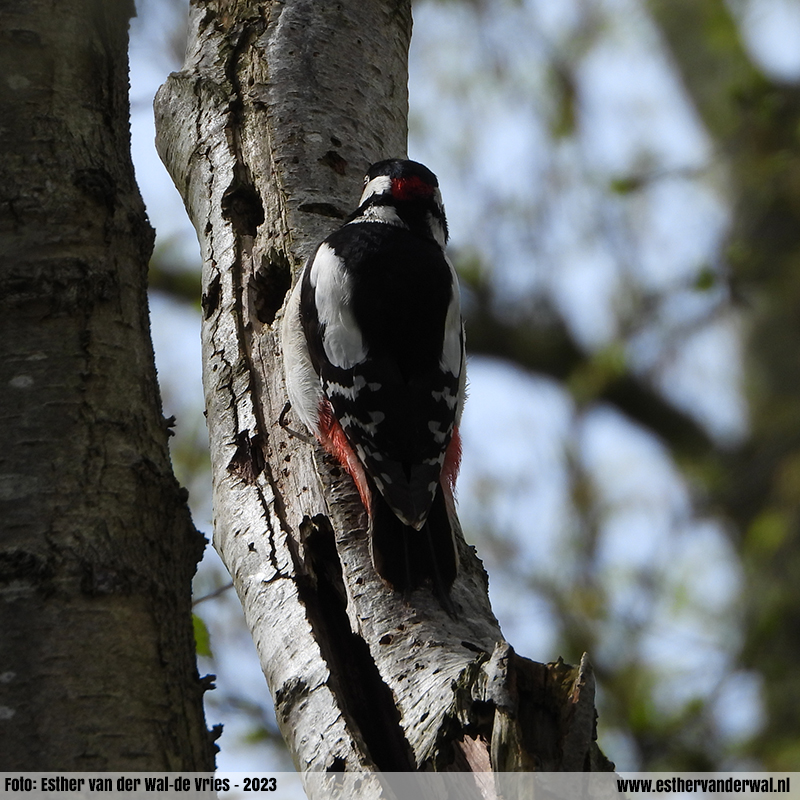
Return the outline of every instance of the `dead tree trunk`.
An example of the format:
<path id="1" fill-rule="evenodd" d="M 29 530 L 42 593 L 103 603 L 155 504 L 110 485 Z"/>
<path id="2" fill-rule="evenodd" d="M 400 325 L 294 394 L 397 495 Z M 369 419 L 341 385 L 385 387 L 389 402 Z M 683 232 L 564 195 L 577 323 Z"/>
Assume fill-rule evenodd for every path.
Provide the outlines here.
<path id="1" fill-rule="evenodd" d="M 428 592 L 418 589 L 408 604 L 376 576 L 370 560 L 363 512 L 350 481 L 319 449 L 291 436 L 278 422 L 285 403 L 278 321 L 293 278 L 316 243 L 337 226 L 354 205 L 366 166 L 382 158 L 403 156 L 406 148 L 407 60 L 412 18 L 408 0 L 371 0 L 258 2 L 213 0 L 193 3 L 187 60 L 183 71 L 171 76 L 156 98 L 159 151 L 185 201 L 203 252 L 204 378 L 213 464 L 216 546 L 232 574 L 272 692 L 280 726 L 300 771 L 452 769 L 471 770 L 595 769 L 607 765 L 594 742 L 593 678 L 589 666 L 540 665 L 518 657 L 504 640 L 488 603 L 486 574 L 472 547 L 460 542 L 461 569 L 451 594 L 459 616 L 453 621 Z"/>
<path id="2" fill-rule="evenodd" d="M 83 0 L 60 3 L 35 1 L 0 5 L 2 83 L 0 89 L 0 338 L 5 352 L 0 362 L 0 527 L 0 770 L 211 770 L 214 763 L 213 747 L 205 727 L 191 620 L 191 580 L 205 543 L 188 516 L 186 498 L 172 474 L 149 334 L 146 281 L 153 236 L 135 183 L 130 155 L 127 54 L 127 28 L 134 4 Z"/>

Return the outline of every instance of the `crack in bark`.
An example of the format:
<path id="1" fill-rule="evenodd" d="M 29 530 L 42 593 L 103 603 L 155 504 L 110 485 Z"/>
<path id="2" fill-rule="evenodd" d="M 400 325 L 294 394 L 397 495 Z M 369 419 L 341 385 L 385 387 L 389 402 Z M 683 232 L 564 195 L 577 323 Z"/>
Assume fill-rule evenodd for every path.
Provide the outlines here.
<path id="1" fill-rule="evenodd" d="M 207 320 L 218 310 L 221 300 L 221 277 L 218 272 L 209 283 L 207 291 L 201 295 L 201 306 L 204 315 L 204 319 Z"/>
<path id="2" fill-rule="evenodd" d="M 291 576 L 283 572 L 280 568 L 277 557 L 277 548 L 275 536 L 275 530 L 272 521 L 272 515 L 270 512 L 270 505 L 265 496 L 261 487 L 256 485 L 257 494 L 262 508 L 267 527 L 269 546 L 269 561 L 275 571 L 275 577 L 280 577 L 291 578 Z M 273 490 L 273 497 L 277 497 L 276 496 Z"/>
<path id="3" fill-rule="evenodd" d="M 298 580 L 299 595 L 309 611 L 309 620 L 316 631 L 322 654 L 331 673 L 330 688 L 339 699 L 340 708 L 352 719 L 351 726 L 361 737 L 366 751 L 379 770 L 393 772 L 415 770 L 413 752 L 400 723 L 400 716 L 390 688 L 383 680 L 366 642 L 352 630 L 347 611 L 347 600 L 341 562 L 335 544 L 335 535 L 329 519 L 320 513 L 312 519 L 304 518 L 305 542 L 311 574 L 310 579 L 303 577 Z"/>
<path id="4" fill-rule="evenodd" d="M 261 444 L 261 434 L 257 433 L 250 437 L 249 430 L 245 429 L 236 435 L 236 449 L 228 465 L 228 471 L 238 476 L 247 484 L 255 484 L 258 477 L 264 471 L 265 459 Z"/>

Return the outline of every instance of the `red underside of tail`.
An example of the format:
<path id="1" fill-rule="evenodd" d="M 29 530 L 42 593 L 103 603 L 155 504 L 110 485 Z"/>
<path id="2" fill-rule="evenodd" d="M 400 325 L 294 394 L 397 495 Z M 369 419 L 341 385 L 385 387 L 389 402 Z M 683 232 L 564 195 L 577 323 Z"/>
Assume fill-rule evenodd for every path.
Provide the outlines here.
<path id="1" fill-rule="evenodd" d="M 460 468 L 462 455 L 462 445 L 458 428 L 455 426 L 451 440 L 446 451 L 440 481 L 444 489 L 449 490 L 451 497 L 455 496 L 457 479 Z"/>
<path id="2" fill-rule="evenodd" d="M 365 509 L 371 514 L 371 494 L 365 473 L 360 461 L 350 445 L 340 424 L 335 417 L 329 401 L 321 401 L 319 410 L 320 438 L 321 443 L 337 460 L 353 478 Z"/>

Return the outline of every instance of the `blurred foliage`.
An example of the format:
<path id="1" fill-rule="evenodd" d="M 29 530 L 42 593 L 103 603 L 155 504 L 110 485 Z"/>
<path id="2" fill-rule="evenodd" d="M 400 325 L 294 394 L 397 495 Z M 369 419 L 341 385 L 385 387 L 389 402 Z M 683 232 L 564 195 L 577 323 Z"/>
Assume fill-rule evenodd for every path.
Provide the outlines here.
<path id="1" fill-rule="evenodd" d="M 634 264 L 617 311 L 616 336 L 584 342 L 549 285 L 508 297 L 491 247 L 456 258 L 465 283 L 468 339 L 471 351 L 505 359 L 532 373 L 557 379 L 574 401 L 576 427 L 597 403 L 608 404 L 670 447 L 692 501 L 688 514 L 698 526 L 711 515 L 736 549 L 744 582 L 738 600 L 713 613 L 698 599 L 696 581 L 725 580 L 704 575 L 700 564 L 683 576 L 679 562 L 656 563 L 614 575 L 603 565 L 603 545 L 617 510 L 607 507 L 596 478 L 577 457 L 571 470 L 573 522 L 563 520 L 560 568 L 571 575 L 568 584 L 552 575 L 553 563 L 527 573 L 529 589 L 548 603 L 564 656 L 576 660 L 585 649 L 591 653 L 600 681 L 600 732 L 628 768 L 706 770 L 745 766 L 791 771 L 800 767 L 800 674 L 796 669 L 800 615 L 800 459 L 800 150 L 800 89 L 766 76 L 742 41 L 741 24 L 724 0 L 651 0 L 640 34 L 663 52 L 710 138 L 710 169 L 682 169 L 686 180 L 715 182 L 732 220 L 707 262 L 697 264 L 689 281 L 655 294 L 644 287 Z M 662 334 L 673 353 L 692 349 L 692 335 L 727 313 L 743 321 L 749 424 L 739 437 L 721 437 L 687 403 L 679 403 L 657 371 L 643 369 L 631 350 L 638 335 L 652 331 L 664 306 L 691 302 L 690 291 L 710 296 L 715 305 L 689 323 Z M 597 190 L 597 173 L 587 141 L 586 53 L 617 35 L 603 20 L 642 4 L 567 3 L 576 17 L 560 32 L 538 31 L 547 44 L 540 53 L 550 95 L 530 100 L 544 107 L 553 161 L 565 146 L 585 157 L 580 180 Z M 705 688 L 665 698 L 665 667 L 645 653 L 665 603 L 672 625 L 691 618 L 712 646 L 707 677 L 701 665 L 685 676 Z M 674 180 L 676 173 L 644 160 L 627 174 L 612 173 L 600 188 L 598 202 L 627 214 L 663 181 Z M 506 570 L 514 581 L 523 580 L 520 543 L 530 532 L 497 527 L 484 517 L 479 527 L 465 519 L 467 529 L 490 555 L 495 570 Z M 486 41 L 503 13 L 513 20 L 519 4 L 470 3 L 467 15 Z M 734 736 L 726 728 L 741 698 L 731 688 L 746 675 L 762 692 Z M 617 616 L 614 597 L 622 590 L 638 594 L 631 620 Z M 546 216 L 533 200 L 512 211 L 529 222 Z M 501 82 L 515 79 L 510 71 L 494 74 L 499 96 L 511 96 Z M 540 5 L 530 2 L 528 17 L 548 26 Z M 593 233 L 599 239 L 620 235 L 613 223 Z M 543 257 L 535 244 L 527 253 L 532 265 Z M 547 187 L 553 194 L 566 191 L 556 178 Z M 483 230 L 499 223 L 499 216 L 491 216 Z M 497 496 L 507 490 L 496 480 Z M 536 236 L 547 235 L 539 223 Z"/>
<path id="2" fill-rule="evenodd" d="M 163 292 L 174 300 L 190 304 L 198 309 L 200 308 L 201 288 L 201 274 L 199 265 L 187 265 L 184 261 L 180 248 L 179 242 L 173 238 L 166 241 L 159 237 L 149 265 L 148 283 L 151 290 Z"/>
<path id="3" fill-rule="evenodd" d="M 722 512 L 729 518 L 748 576 L 748 602 L 742 663 L 763 674 L 767 721 L 763 731 L 751 742 L 751 751 L 768 769 L 797 770 L 800 766 L 800 675 L 795 666 L 800 655 L 800 538 L 800 505 L 797 501 L 797 465 L 800 452 L 800 214 L 800 87 L 768 78 L 752 60 L 724 0 L 685 1 L 653 4 L 654 14 L 702 120 L 726 156 L 730 175 L 730 204 L 735 212 L 729 240 L 737 256 L 730 259 L 732 278 L 740 293 L 747 298 L 749 390 L 752 433 L 735 452 L 726 454 L 727 486 L 717 495 Z"/>
<path id="4" fill-rule="evenodd" d="M 210 643 L 210 637 L 208 629 L 204 621 L 198 615 L 194 614 L 193 620 L 194 633 L 197 655 L 212 658 L 212 653 Z"/>

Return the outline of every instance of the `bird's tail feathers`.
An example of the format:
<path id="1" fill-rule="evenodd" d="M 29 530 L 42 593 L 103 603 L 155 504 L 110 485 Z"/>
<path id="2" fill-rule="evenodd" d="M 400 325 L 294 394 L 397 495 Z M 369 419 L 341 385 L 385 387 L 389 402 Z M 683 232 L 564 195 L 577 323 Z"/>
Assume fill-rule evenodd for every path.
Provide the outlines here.
<path id="1" fill-rule="evenodd" d="M 449 591 L 456 577 L 458 565 L 457 553 L 453 528 L 450 517 L 454 505 L 445 495 L 449 491 L 439 484 L 426 522 L 419 531 L 405 525 L 390 508 L 379 492 L 374 492 L 371 519 L 371 554 L 377 572 L 398 591 L 406 594 L 430 581 L 433 590 L 446 609 L 450 611 Z"/>

